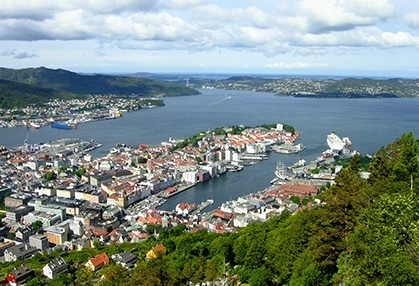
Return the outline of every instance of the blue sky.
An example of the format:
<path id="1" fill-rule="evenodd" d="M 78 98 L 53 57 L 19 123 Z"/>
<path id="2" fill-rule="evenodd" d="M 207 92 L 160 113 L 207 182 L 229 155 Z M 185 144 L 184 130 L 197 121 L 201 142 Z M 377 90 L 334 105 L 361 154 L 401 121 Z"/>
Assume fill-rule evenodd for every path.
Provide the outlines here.
<path id="1" fill-rule="evenodd" d="M 419 78 L 419 0 L 284 0 L 280 1 L 264 0 L 253 1 L 243 0 L 215 1 L 193 0 L 2 0 L 0 12 L 0 65 L 9 68 L 44 67 L 66 69 L 77 72 L 96 73 L 167 72 L 191 73 L 298 74 L 410 77 Z"/>

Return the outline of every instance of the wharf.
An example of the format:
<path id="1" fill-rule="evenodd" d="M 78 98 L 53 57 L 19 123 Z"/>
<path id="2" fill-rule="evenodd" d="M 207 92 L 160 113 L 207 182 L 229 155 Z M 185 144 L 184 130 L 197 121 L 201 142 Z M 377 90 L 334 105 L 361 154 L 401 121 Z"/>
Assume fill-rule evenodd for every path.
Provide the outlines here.
<path id="1" fill-rule="evenodd" d="M 190 188 L 191 188 L 197 184 L 198 183 L 194 183 L 183 186 L 177 187 L 176 186 L 176 190 L 169 192 L 163 191 L 161 195 L 161 197 L 166 198 L 172 197 L 173 196 Z"/>
<path id="2" fill-rule="evenodd" d="M 190 213 L 190 215 L 200 214 L 202 210 L 203 210 L 214 203 L 214 200 L 210 199 L 207 199 L 207 200 L 201 203 L 195 210 Z"/>

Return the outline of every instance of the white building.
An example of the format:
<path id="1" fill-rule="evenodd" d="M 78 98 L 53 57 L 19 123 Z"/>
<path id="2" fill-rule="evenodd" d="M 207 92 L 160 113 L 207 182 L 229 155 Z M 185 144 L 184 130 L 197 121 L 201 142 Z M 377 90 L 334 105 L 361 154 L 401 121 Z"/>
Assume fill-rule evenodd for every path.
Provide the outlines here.
<path id="1" fill-rule="evenodd" d="M 45 265 L 42 269 L 42 274 L 51 279 L 55 278 L 57 275 L 67 270 L 67 265 L 65 261 L 60 257 L 54 259 Z"/>
<path id="2" fill-rule="evenodd" d="M 198 182 L 198 172 L 196 171 L 190 171 L 182 173 L 182 181 L 184 181 L 188 183 L 192 183 L 193 184 Z"/>

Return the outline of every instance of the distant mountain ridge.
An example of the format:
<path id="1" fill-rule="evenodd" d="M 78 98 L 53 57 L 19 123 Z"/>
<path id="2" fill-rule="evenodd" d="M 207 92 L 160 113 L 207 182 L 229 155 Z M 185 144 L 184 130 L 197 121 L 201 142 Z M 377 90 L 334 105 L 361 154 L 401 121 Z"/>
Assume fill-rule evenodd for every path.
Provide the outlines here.
<path id="1" fill-rule="evenodd" d="M 200 93 L 197 90 L 177 83 L 160 81 L 156 80 L 127 76 L 117 76 L 96 74 L 94 75 L 84 75 L 62 69 L 50 69 L 43 67 L 38 68 L 14 69 L 0 68 L 0 79 L 27 84 L 37 87 L 46 88 L 64 91 L 76 94 L 105 94 L 128 95 L 134 94 L 141 96 L 169 96 L 192 95 Z"/>

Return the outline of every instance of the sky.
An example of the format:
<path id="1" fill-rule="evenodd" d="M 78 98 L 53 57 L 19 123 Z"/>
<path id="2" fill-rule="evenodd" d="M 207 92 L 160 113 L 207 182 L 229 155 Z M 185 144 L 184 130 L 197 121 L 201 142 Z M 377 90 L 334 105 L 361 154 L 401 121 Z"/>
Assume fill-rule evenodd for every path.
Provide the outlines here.
<path id="1" fill-rule="evenodd" d="M 1 0 L 0 17 L 0 66 L 17 69 L 42 66 L 55 69 L 61 68 L 80 73 L 129 73 L 140 72 L 163 73 L 211 73 L 301 75 L 324 75 L 406 77 L 419 78 L 419 0 L 413 0 L 233 0 L 59 0 Z"/>

